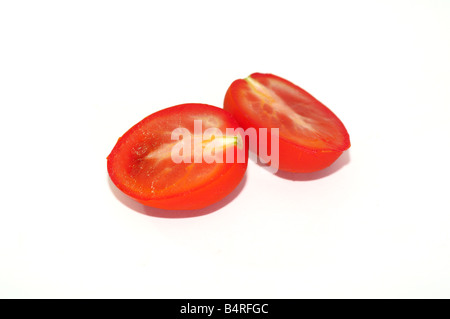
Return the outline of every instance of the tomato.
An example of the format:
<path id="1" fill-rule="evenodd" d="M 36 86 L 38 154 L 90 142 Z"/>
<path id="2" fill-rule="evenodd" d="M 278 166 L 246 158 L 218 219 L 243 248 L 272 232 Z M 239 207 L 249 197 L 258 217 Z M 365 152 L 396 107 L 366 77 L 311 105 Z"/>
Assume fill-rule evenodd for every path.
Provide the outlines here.
<path id="1" fill-rule="evenodd" d="M 118 141 L 107 159 L 108 173 L 113 183 L 123 192 L 144 205 L 171 210 L 185 210 L 202 208 L 218 201 L 226 196 L 239 184 L 245 173 L 247 167 L 248 153 L 240 132 L 234 130 L 240 126 L 229 113 L 220 108 L 203 104 L 183 104 L 162 110 L 148 116 L 128 130 Z M 232 131 L 229 135 L 227 129 Z M 207 152 L 211 157 L 206 157 Z"/>
<path id="2" fill-rule="evenodd" d="M 279 169 L 292 172 L 312 172 L 320 170 L 329 166 L 346 150 L 350 147 L 349 135 L 343 124 L 333 112 L 307 92 L 289 81 L 271 74 L 255 73 L 244 79 L 239 79 L 233 82 L 227 91 L 224 103 L 224 109 L 230 112 L 244 129 L 255 128 L 257 133 L 257 138 L 261 140 L 261 128 L 278 128 L 280 132 L 277 136 L 279 145 Z M 250 146 L 251 149 L 261 156 L 260 149 Z M 268 146 L 272 143 L 271 136 L 267 133 Z"/>

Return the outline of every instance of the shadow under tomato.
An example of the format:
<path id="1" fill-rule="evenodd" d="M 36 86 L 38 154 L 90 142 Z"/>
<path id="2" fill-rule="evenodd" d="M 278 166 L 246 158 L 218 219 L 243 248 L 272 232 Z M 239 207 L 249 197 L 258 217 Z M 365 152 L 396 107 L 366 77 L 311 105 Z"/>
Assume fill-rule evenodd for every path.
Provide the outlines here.
<path id="1" fill-rule="evenodd" d="M 319 171 L 310 173 L 296 173 L 278 170 L 274 175 L 281 178 L 294 181 L 310 181 L 320 179 L 328 176 L 336 172 L 346 165 L 350 163 L 351 159 L 349 149 L 348 151 L 343 152 L 341 156 L 332 164 L 328 167 Z M 261 164 L 258 160 L 257 164 L 267 170 L 269 170 L 267 165 Z"/>
<path id="2" fill-rule="evenodd" d="M 115 196 L 122 204 L 135 211 L 142 214 L 154 217 L 165 218 L 189 218 L 203 216 L 214 212 L 226 206 L 238 196 L 246 184 L 247 178 L 247 174 L 245 174 L 241 181 L 235 189 L 223 199 L 218 202 L 201 209 L 191 210 L 167 210 L 146 206 L 136 201 L 125 194 L 117 188 L 108 176 L 108 183 L 111 190 Z"/>

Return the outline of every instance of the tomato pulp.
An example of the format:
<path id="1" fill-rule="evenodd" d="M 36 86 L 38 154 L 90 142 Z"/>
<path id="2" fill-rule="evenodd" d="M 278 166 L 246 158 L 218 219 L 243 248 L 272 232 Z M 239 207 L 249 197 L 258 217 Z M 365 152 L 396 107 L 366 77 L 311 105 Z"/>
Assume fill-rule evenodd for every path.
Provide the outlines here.
<path id="1" fill-rule="evenodd" d="M 244 79 L 239 79 L 233 82 L 226 93 L 224 104 L 224 109 L 230 112 L 244 129 L 255 128 L 260 139 L 259 128 L 279 128 L 279 169 L 292 172 L 312 172 L 320 170 L 329 166 L 346 150 L 350 147 L 350 141 L 348 133 L 343 124 L 333 112 L 307 92 L 289 81 L 271 74 L 255 73 Z M 267 138 L 269 145 L 272 141 L 269 134 Z M 260 155 L 259 149 L 251 149 Z"/>
<path id="2" fill-rule="evenodd" d="M 226 133 L 227 129 L 235 129 L 240 126 L 229 113 L 217 107 L 203 104 L 183 104 L 165 109 L 150 115 L 132 127 L 120 138 L 107 159 L 108 173 L 113 183 L 124 193 L 143 204 L 154 207 L 175 210 L 185 210 L 203 208 L 220 200 L 230 193 L 240 182 L 246 171 L 248 155 L 246 147 L 242 142 L 242 135 L 237 130 L 231 135 Z M 202 157 L 207 149 L 214 156 L 214 160 L 205 161 L 206 157 Z M 239 161 L 238 154 L 244 154 Z M 212 134 L 205 135 L 208 130 Z M 232 156 L 228 157 L 230 151 Z"/>

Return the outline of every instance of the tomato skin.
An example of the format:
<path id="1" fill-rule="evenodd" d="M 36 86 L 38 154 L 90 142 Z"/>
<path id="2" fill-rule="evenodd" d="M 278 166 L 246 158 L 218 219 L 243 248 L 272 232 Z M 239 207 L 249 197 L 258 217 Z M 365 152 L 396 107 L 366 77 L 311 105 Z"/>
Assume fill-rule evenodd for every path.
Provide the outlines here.
<path id="1" fill-rule="evenodd" d="M 280 162 L 279 169 L 287 171 L 301 173 L 308 173 L 321 170 L 329 166 L 338 159 L 343 152 L 337 151 L 312 151 L 300 148 L 300 147 L 285 142 L 284 140 L 280 139 L 280 151 L 279 149 Z M 281 162 L 281 158 L 285 159 Z"/>
<path id="2" fill-rule="evenodd" d="M 187 124 L 186 116 L 194 118 L 198 115 L 206 116 L 213 120 L 217 119 L 222 123 L 223 127 L 236 129 L 240 126 L 229 113 L 220 108 L 204 104 L 196 104 L 192 103 L 174 106 L 154 113 L 145 118 L 128 130 L 117 142 L 107 159 L 107 167 L 109 175 L 112 181 L 120 190 L 133 199 L 147 206 L 169 210 L 191 210 L 204 208 L 226 197 L 241 181 L 245 174 L 248 161 L 248 148 L 245 149 L 245 162 L 219 163 L 208 164 L 204 163 L 196 163 L 192 165 L 213 165 L 207 178 L 197 177 L 201 180 L 192 186 L 187 182 L 183 184 L 184 190 L 167 194 L 162 191 L 155 193 L 151 192 L 148 186 L 152 180 L 148 181 L 131 189 L 126 182 L 133 179 L 129 176 L 131 166 L 135 165 L 131 159 L 129 144 L 140 142 L 140 135 L 145 136 L 149 133 L 147 128 L 150 123 L 158 123 L 158 128 L 167 125 L 172 126 L 168 129 L 171 130 L 178 125 L 172 122 Z M 162 143 L 157 137 L 145 143 L 154 146 Z M 168 159 L 166 167 L 173 168 L 176 164 Z M 167 168 L 158 166 L 158 171 Z M 172 120 L 169 125 L 167 118 Z"/>
<path id="3" fill-rule="evenodd" d="M 328 116 L 333 119 L 344 137 L 342 144 L 338 148 L 332 149 L 324 149 L 305 146 L 283 137 L 284 133 L 280 128 L 279 145 L 279 169 L 285 171 L 300 173 L 307 173 L 321 170 L 331 165 L 344 151 L 350 147 L 349 135 L 341 121 L 336 116 L 332 111 L 305 91 L 287 80 L 271 74 L 254 73 L 249 77 L 262 81 L 272 79 L 294 88 L 300 92 L 319 108 Z M 243 129 L 256 128 L 258 140 L 260 137 L 259 128 L 264 127 L 255 121 L 242 104 L 241 94 L 247 85 L 246 81 L 242 79 L 238 79 L 231 84 L 226 93 L 224 101 L 224 109 L 231 113 L 236 119 Z M 271 136 L 268 131 L 267 138 L 268 149 L 270 149 L 271 140 Z M 250 150 L 260 155 L 258 150 L 250 145 Z"/>

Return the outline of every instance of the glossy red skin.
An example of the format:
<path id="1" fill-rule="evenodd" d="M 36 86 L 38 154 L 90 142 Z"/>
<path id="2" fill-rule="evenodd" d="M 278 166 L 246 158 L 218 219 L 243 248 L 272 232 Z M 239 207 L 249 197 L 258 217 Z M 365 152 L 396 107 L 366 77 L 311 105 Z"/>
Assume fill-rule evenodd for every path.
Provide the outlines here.
<path id="1" fill-rule="evenodd" d="M 248 160 L 248 148 L 246 149 L 245 158 L 245 163 L 224 163 L 215 165 L 222 165 L 221 168 L 214 178 L 205 181 L 200 185 L 188 191 L 169 196 L 153 196 L 149 194 L 139 194 L 129 189 L 121 183 L 120 176 L 123 172 L 117 172 L 115 162 L 120 161 L 121 154 L 121 146 L 133 131 L 145 125 L 146 121 L 148 121 L 164 114 L 180 112 L 182 119 L 184 112 L 188 109 L 194 112 L 200 112 L 205 109 L 216 114 L 219 117 L 226 122 L 227 127 L 232 128 L 240 127 L 233 117 L 227 112 L 217 107 L 204 104 L 183 104 L 164 109 L 152 114 L 142 120 L 131 128 L 120 138 L 110 154 L 107 158 L 107 166 L 109 175 L 113 183 L 123 192 L 135 200 L 147 206 L 170 210 L 191 210 L 203 208 L 219 201 L 228 195 L 240 182 L 244 176 L 246 171 Z M 119 167 L 125 164 L 120 164 Z"/>
<path id="2" fill-rule="evenodd" d="M 308 173 L 321 170 L 331 165 L 346 150 L 350 147 L 350 141 L 349 136 L 343 124 L 333 112 L 307 92 L 294 84 L 280 77 L 270 74 L 265 74 L 255 73 L 250 76 L 255 79 L 266 78 L 272 78 L 284 83 L 301 91 L 303 95 L 313 100 L 317 107 L 322 108 L 331 117 L 335 118 L 336 122 L 344 132 L 345 136 L 345 140 L 340 149 L 332 150 L 315 149 L 310 147 L 306 147 L 300 144 L 296 144 L 282 136 L 282 132 L 280 130 L 279 145 L 279 169 L 286 171 L 298 173 Z M 245 109 L 240 103 L 238 97 L 239 91 L 246 85 L 244 79 L 238 79 L 231 84 L 226 93 L 224 103 L 224 109 L 231 113 L 242 127 L 245 129 L 253 127 L 257 129 L 257 134 L 259 139 L 259 127 L 251 117 L 250 115 L 245 113 Z M 268 143 L 268 149 L 270 150 L 271 137 L 268 131 L 267 139 Z M 251 148 L 251 150 L 259 155 L 256 149 Z"/>

